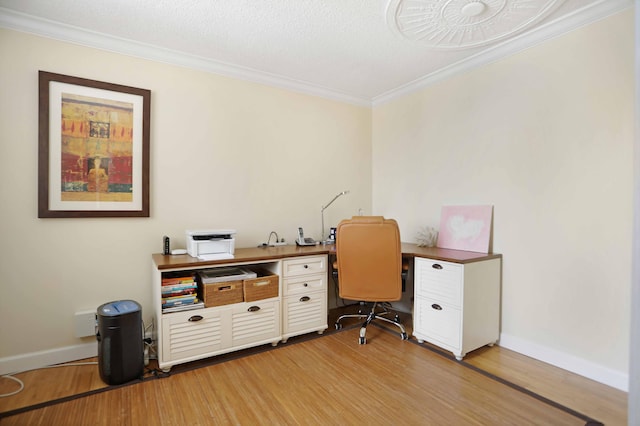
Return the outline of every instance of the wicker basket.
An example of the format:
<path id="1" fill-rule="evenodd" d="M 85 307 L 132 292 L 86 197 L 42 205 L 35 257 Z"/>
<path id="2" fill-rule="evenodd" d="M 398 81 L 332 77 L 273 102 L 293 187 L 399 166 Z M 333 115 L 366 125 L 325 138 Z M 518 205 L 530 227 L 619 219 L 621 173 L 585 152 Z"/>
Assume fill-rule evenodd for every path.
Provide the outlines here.
<path id="1" fill-rule="evenodd" d="M 278 275 L 274 275 L 267 271 L 257 271 L 259 277 L 252 279 L 245 279 L 243 284 L 244 300 L 245 302 L 249 302 L 276 297 L 279 295 L 279 279 Z"/>
<path id="2" fill-rule="evenodd" d="M 202 298 L 206 307 L 211 307 L 237 303 L 243 302 L 243 280 L 235 280 L 237 281 L 232 281 L 212 283 L 201 283 L 202 292 Z"/>

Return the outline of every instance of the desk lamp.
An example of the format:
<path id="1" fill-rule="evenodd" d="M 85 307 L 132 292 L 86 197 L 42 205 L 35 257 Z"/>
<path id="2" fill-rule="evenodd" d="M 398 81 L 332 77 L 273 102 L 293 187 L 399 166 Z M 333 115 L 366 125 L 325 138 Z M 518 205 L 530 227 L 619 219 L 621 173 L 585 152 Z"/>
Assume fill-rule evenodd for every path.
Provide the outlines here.
<path id="1" fill-rule="evenodd" d="M 328 238 L 325 238 L 326 234 L 325 235 L 324 218 L 324 211 L 338 198 L 343 195 L 349 194 L 349 190 L 346 190 L 339 193 L 329 202 L 324 206 L 321 208 L 322 226 L 322 232 L 321 236 L 322 240 L 322 243 L 325 244 L 328 242 Z"/>

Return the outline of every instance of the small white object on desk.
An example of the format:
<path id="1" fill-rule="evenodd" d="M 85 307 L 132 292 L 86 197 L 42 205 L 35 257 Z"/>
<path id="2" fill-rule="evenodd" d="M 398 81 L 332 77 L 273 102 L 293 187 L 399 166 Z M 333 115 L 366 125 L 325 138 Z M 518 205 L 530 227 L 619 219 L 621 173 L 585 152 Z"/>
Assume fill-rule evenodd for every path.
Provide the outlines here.
<path id="1" fill-rule="evenodd" d="M 187 254 L 187 250 L 185 249 L 174 249 L 172 250 L 171 251 L 171 255 L 180 255 Z"/>

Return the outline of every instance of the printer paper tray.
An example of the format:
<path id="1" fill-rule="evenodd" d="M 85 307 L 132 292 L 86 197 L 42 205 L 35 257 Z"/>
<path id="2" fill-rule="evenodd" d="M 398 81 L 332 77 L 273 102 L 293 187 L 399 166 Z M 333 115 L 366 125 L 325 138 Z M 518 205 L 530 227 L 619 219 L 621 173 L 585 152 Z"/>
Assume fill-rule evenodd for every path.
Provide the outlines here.
<path id="1" fill-rule="evenodd" d="M 210 260 L 218 260 L 233 259 L 234 255 L 227 253 L 215 253 L 211 254 L 206 254 L 198 255 L 198 259 L 207 261 Z"/>

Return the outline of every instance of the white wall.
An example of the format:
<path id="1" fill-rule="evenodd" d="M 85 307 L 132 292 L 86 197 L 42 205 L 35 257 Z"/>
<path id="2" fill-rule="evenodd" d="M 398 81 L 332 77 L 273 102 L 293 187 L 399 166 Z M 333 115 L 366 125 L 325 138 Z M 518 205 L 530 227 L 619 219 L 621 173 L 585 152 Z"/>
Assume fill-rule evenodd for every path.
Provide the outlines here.
<path id="1" fill-rule="evenodd" d="M 339 192 L 348 188 L 350 192 L 325 211 L 326 227 L 335 226 L 340 219 L 357 214 L 359 208 L 371 211 L 371 109 L 281 90 L 201 72 L 97 50 L 7 30 L 0 31 L 0 139 L 0 197 L 2 204 L 0 263 L 2 294 L 0 301 L 0 371 L 24 357 L 62 360 L 74 345 L 95 344 L 95 338 L 76 339 L 74 335 L 74 312 L 96 308 L 103 303 L 120 299 L 135 299 L 143 305 L 143 319 L 150 320 L 150 287 L 151 253 L 161 251 L 163 234 L 172 237 L 172 247 L 184 247 L 184 230 L 203 228 L 237 228 L 237 247 L 254 246 L 265 241 L 272 230 L 293 243 L 296 227 L 303 226 L 309 235 L 319 239 L 321 223 L 320 208 Z M 38 69 L 46 71 L 143 88 L 151 90 L 151 218 L 108 219 L 37 219 L 38 95 Z"/>
<path id="2" fill-rule="evenodd" d="M 414 241 L 420 226 L 439 226 L 442 205 L 494 204 L 494 251 L 503 254 L 501 343 L 624 389 L 627 385 L 629 342 L 634 118 L 633 11 L 629 10 L 489 65 L 445 81 L 416 93 L 373 109 L 373 210 L 399 220 L 404 241 Z"/>

